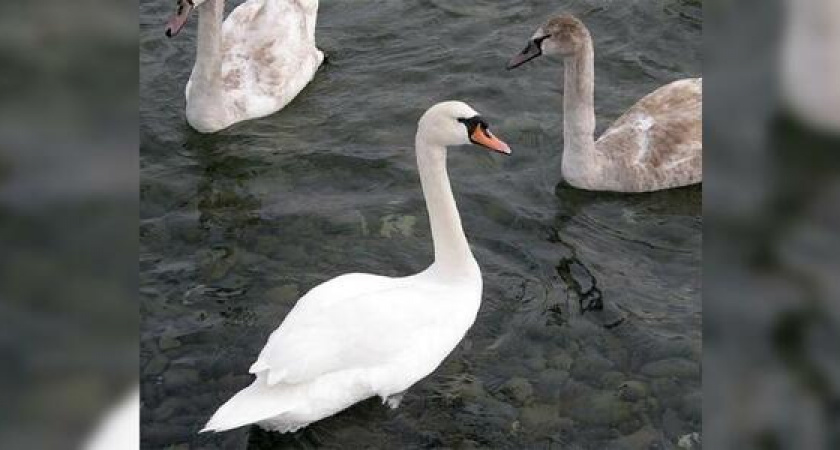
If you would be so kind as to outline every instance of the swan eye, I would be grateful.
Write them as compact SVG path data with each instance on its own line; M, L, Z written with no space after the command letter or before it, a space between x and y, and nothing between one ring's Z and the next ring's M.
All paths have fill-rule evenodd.
M479 116L475 116L471 118L461 118L457 119L460 123L464 124L467 129L468 136L473 136L475 132L476 128L481 129L484 134L489 136L489 131L488 133L489 125Z
M508 145L496 137L490 132L488 123L479 116L475 116L471 118L460 118L457 120L466 126L470 142L477 145L506 155L510 155L511 151Z
M184 10L187 5L194 8L194 4L193 0L176 0L177 8L177 14L183 14Z

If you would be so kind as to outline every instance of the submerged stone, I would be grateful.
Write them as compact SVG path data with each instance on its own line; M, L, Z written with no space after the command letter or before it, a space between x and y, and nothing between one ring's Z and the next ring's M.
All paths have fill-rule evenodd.
M180 347L182 342L176 338L171 336L165 335L159 339L158 343L158 347L162 350L168 350Z
M201 250L197 253L197 262L204 278L209 281L217 281L225 277L236 264L237 260L236 252L233 248L221 247L216 248Z
M694 362L681 358L671 358L649 363L642 366L641 372L647 376L663 378L668 377L672 378L689 379L699 376L699 366Z
M548 366L562 370L569 370L573 362L572 358L566 353L562 353L551 357L548 361Z
M603 373L600 379L603 387L610 389L614 389L618 387L626 377L623 373L615 371L608 371Z
M182 400L174 397L170 397L163 400L158 408L155 409L154 412L155 419L160 421L167 420L177 411L179 402Z
M536 404L522 408L520 414L520 421L526 430L544 431L553 429L557 427L560 418L556 406L547 404Z
M683 396L680 407L680 411L687 420L699 423L702 421L702 392L696 391Z
M625 401L634 402L641 400L648 396L648 388L643 382L631 380L620 385L618 391L620 399Z
M606 391L596 391L589 395L585 395L577 398L574 403L570 406L569 413L574 420L584 424L604 426L608 425L615 426L631 419L635 414L631 404L621 400L614 393Z
M173 368L164 374L164 378L165 382L168 387L177 388L192 386L200 383L200 378L197 371L195 369L183 368Z
M698 450L702 448L702 443L700 434L698 432L694 432L681 436L676 445L681 449L686 450Z
M565 371L556 369L546 369L540 373L538 387L537 391L545 393L547 392L555 395L566 381L569 379L569 373Z
M168 364L169 360L164 355L160 354L156 354L146 365L143 371L144 375L158 375L164 372Z
M609 360L597 354L589 354L576 359L572 365L571 373L574 378L582 381L600 378L601 373L609 371L613 367L613 363Z
M412 237L414 234L414 230L417 220L415 216L390 214L382 218L381 222L380 237L390 238L399 236L406 237Z
M456 450L477 450L483 447L478 443L470 439L464 439L458 443L455 447Z
M653 445L662 438L657 431L649 425L639 429L631 434L621 437L613 441L611 446L609 446L610 449L623 450L631 450L657 448Z
M450 401L458 400L466 402L475 402L488 397L481 381L471 376L464 375L455 377L444 385L441 389L444 398Z
M540 372L546 368L546 362L544 358L540 356L535 356L525 360L525 364L530 371L536 372Z
M288 284L269 289L266 293L266 299L269 301L283 304L297 300L299 296L298 286L294 284Z
M520 377L514 377L506 382L500 389L501 393L518 405L526 405L531 401L533 394L533 388L531 384L527 379Z
M669 408L665 412L662 417L662 427L665 433L669 438L674 439L688 431L686 424L682 421L674 410Z

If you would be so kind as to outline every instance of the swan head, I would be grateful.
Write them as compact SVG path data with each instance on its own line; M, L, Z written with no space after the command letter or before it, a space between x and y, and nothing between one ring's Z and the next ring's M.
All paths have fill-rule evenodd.
M537 30L530 39L525 49L511 59L506 68L511 69L515 68L542 55L555 55L563 57L570 57L575 55L584 48L590 37L588 30L578 18L570 15L562 15L551 19Z
M168 22L165 33L167 37L173 37L179 33L186 23L192 11L207 1L205 0L176 0L177 9L175 13Z
M418 137L427 143L443 147L472 144L478 145L493 151L508 155L512 152L510 147L491 133L489 125L475 110L465 103L457 101L447 101L435 105L428 109L421 118L418 125Z

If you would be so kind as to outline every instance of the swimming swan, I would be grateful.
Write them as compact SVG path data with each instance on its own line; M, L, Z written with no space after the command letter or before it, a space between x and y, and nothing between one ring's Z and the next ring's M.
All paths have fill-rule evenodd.
M419 121L415 142L420 179L428 211L434 248L434 262L426 270L414 275L396 278L358 273L342 275L315 287L299 300L283 322L273 333L250 370L257 379L219 408L202 431L223 431L254 423L268 430L290 432L327 417L369 397L378 396L392 408L396 408L407 389L432 372L457 345L475 320L482 293L481 273L464 234L446 170L447 147L471 142L501 153L510 154L509 147L490 133L486 122L469 106L460 102L444 102L431 107Z
M223 22L225 0L177 0L177 11L167 25L166 36L175 36L184 26L192 10L197 8L199 16L196 62L186 88L186 115L188 123L199 132L208 133L218 131L241 121L267 116L285 107L310 81L323 60L323 53L316 48L314 37L318 5L318 0L249 0L236 7Z
M570 185L587 190L627 192L646 192L694 184L702 181L702 82L700 78L679 80L666 85L645 96L625 113L595 141L594 84L594 54L591 36L584 24L574 16L564 15L550 20L536 31L525 50L511 59L507 68L513 69L543 54L562 56L565 65L564 88L564 150L562 162L562 175Z

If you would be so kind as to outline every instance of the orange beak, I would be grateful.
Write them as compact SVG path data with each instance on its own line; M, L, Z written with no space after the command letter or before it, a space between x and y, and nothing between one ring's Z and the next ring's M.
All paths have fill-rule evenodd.
M511 155L511 149L507 144L496 137L488 130L483 128L482 126L476 126L470 138L471 141L476 144L497 152L507 155Z

